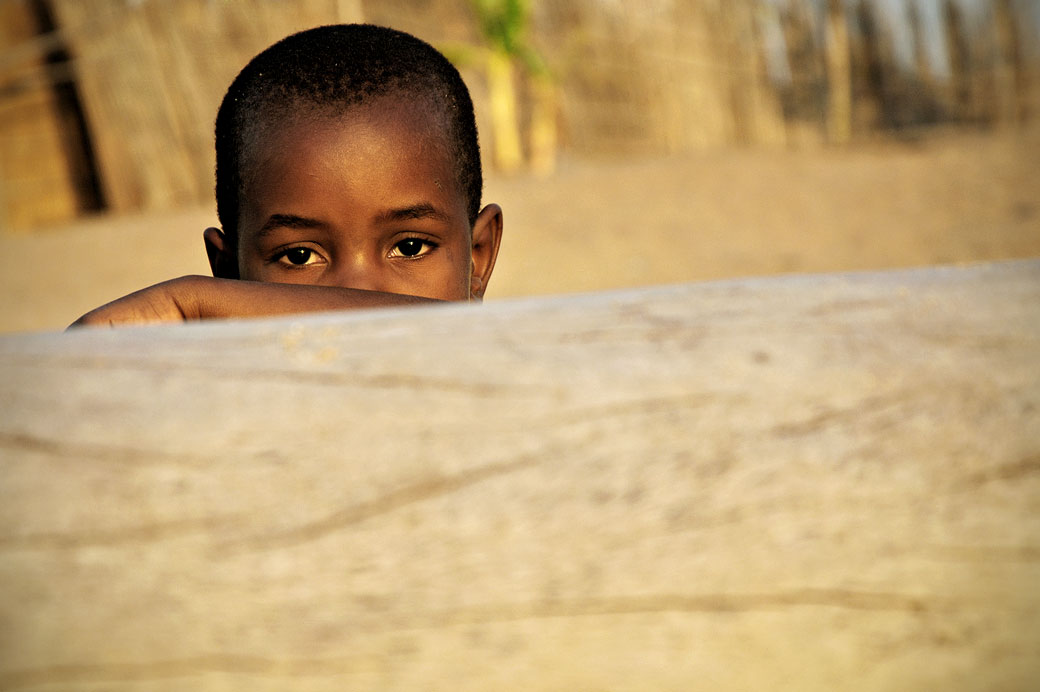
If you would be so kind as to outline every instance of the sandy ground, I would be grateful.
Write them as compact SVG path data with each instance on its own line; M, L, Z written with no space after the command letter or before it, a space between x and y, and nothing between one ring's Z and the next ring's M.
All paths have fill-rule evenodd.
M505 208L506 230L501 255L487 296L488 300L525 295L574 292L776 273L863 270L1040 256L1040 126L1025 131L982 134L935 134L916 142L798 151L725 150L665 159L639 160L562 161L558 173L549 178L489 179L485 198ZM208 208L142 216L96 219L30 234L0 235L0 332L62 328L88 309L145 285L183 274L208 272L200 232L216 218Z

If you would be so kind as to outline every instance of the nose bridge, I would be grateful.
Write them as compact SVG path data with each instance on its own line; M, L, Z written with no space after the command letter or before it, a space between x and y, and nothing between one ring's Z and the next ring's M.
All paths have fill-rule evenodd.
M337 260L331 283L336 286L366 290L384 290L380 272L381 264L376 257L362 249L356 249L342 254Z

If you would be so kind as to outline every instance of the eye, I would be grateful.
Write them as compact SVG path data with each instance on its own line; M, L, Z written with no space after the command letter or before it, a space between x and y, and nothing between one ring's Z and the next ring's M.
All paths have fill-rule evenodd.
M274 258L281 263L296 266L304 266L319 263L321 259L317 252L310 248L301 246L288 248L282 251Z
M390 254L390 257L416 258L427 254L437 247L436 243L418 238L408 238L395 244Z

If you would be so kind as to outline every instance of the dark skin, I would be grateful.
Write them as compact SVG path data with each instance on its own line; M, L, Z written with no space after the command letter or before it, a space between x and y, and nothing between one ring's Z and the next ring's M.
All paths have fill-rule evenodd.
M465 202L436 122L431 122L428 107L388 95L339 116L303 115L281 125L255 148L246 164L238 224L234 234L210 227L203 234L214 277L187 276L151 286L93 310L77 320L72 326L125 324L257 316L482 299L495 263L502 232L502 211L495 203L483 207L471 229Z

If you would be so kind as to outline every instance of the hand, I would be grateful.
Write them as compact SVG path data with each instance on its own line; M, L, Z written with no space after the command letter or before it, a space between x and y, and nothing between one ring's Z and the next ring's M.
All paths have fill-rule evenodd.
M193 309L195 293L194 284L207 277L186 276L157 284L135 292L99 307L85 314L70 325L69 329L85 326L108 326L155 323L187 320L197 315L197 311Z

